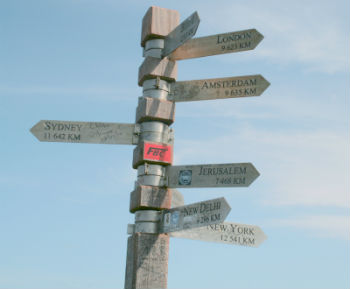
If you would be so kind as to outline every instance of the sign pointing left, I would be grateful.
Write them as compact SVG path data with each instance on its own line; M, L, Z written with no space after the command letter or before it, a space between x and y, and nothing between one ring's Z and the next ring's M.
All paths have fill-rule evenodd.
M138 132L139 128L136 124L114 123L90 122L58 121L51 120L41 120L36 125L31 128L31 132L39 141L50 142L86 143L105 144L138 144Z

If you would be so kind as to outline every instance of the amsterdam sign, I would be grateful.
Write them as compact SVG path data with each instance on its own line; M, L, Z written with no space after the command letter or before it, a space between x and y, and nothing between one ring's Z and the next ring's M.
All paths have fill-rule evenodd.
M257 96L261 95L270 84L265 78L260 75L253 75L249 76L231 77L223 78L209 79L185 81L174 82L170 86L169 100L177 102L190 101L194 101L229 98L242 97Z

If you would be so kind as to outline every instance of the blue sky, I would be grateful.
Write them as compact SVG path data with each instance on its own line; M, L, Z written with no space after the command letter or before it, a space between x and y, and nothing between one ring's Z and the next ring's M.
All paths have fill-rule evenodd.
M178 61L178 80L185 80L261 74L272 84L260 97L219 100L176 104L174 160L175 165L239 162L252 162L261 175L249 188L182 189L186 204L225 196L232 209L226 221L260 226L269 238L257 249L173 238L170 242L168 288L278 288L337 289L350 287L349 239L349 2L340 0L191 1L33 0L7 0L0 2L0 107L1 129L0 178L0 289L107 288L123 288L126 256L127 224L133 222L133 215L128 212L130 194L137 174L131 167L133 146L50 143L39 142L28 130L41 119L133 123L138 98L143 92L137 84L138 68L143 61L140 40L142 17L151 5L178 10L182 20L197 10L201 20L196 37L254 28L264 35L263 41L252 51Z

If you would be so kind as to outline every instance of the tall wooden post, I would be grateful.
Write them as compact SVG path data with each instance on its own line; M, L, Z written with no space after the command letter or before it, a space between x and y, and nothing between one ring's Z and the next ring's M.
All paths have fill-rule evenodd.
M130 212L135 214L135 223L128 227L129 238L128 242L125 284L125 289L153 288L167 288L169 236L223 243L257 247L266 237L260 228L256 226L231 223L223 223L231 208L223 197L184 206L183 197L175 188L230 187L248 187L260 174L251 163L236 163L197 165L172 166L174 134L169 126L174 122L175 102L191 101L254 96L259 96L270 84L260 75L243 76L176 82L177 68L175 60L179 60L254 49L263 37L257 30L252 29L191 39L196 33L200 20L196 11L179 25L179 15L177 11L151 6L142 20L141 44L145 59L139 69L138 83L143 89L143 94L138 103L135 124L40 120L30 131L41 141L58 142L119 144L138 145L134 150L132 167L137 170L137 180L130 196Z
M143 55L145 59L139 69L138 84L143 87L143 96L139 98L139 102L136 113L136 123L140 124L140 141L134 151L133 168L138 170L138 178L130 198L130 212L135 213L135 225L128 240L127 258L125 284L125 289L138 288L167 288L168 259L169 247L169 236L165 234L158 234L159 211L163 209L169 209L171 205L171 190L165 187L164 179L165 167L171 165L173 157L173 134L169 126L174 122L175 103L168 100L169 84L175 81L177 74L177 66L175 62L161 56L164 45L164 39L179 23L179 15L178 11L151 6L145 15L142 22L141 45L144 49Z

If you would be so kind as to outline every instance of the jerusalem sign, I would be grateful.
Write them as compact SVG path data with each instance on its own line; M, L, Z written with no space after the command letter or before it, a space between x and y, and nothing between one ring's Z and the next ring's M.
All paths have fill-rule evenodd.
M166 168L166 172L168 187L172 188L215 187L248 187L259 175L259 173L251 163L231 163L227 164L220 164L198 165L174 166L169 166Z

